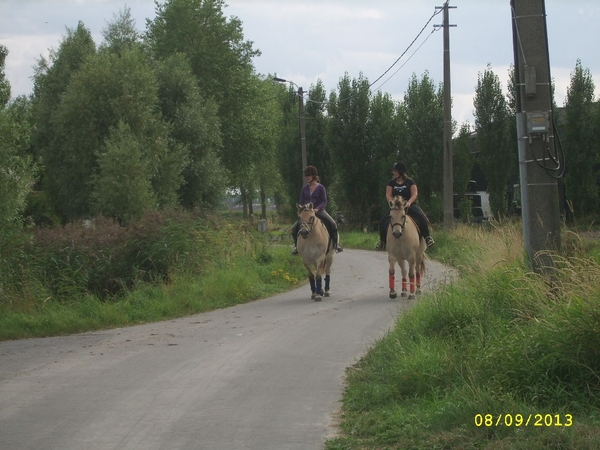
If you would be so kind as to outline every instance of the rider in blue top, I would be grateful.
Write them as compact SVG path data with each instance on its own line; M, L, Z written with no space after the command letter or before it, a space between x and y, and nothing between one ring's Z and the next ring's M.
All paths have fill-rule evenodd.
M327 205L327 195L325 187L321 184L316 167L309 165L304 169L304 173L306 184L302 187L299 200L299 205L305 205L309 203L313 203L313 207L317 216L322 220L327 229L334 244L334 248L336 252L342 252L343 249L339 243L339 238L337 225L333 218L324 210ZM292 234L294 241L294 247L292 251L294 255L298 254L296 246L299 229L299 224L297 220L292 229Z

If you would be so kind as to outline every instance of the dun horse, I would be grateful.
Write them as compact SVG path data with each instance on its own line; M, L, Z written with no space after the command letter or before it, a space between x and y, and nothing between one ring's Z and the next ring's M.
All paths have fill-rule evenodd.
M307 271L312 293L311 298L316 301L320 301L323 295L328 298L330 294L330 272L334 254L333 243L323 222L316 215L311 202L305 205L297 205L298 209L298 213L299 229L297 247L298 252ZM324 291L322 285L323 277L323 273L325 282Z
M389 203L390 209L390 225L387 232L387 246L389 266L389 297L393 299L397 297L395 289L395 267L396 261L401 268L402 278L402 296L406 297L410 288L409 298L414 298L416 293L420 292L421 282L421 276L426 269L424 264L426 244L424 239L420 237L418 229L413 219L408 216L405 209L406 201L397 195ZM408 264L408 280L406 267L405 260Z

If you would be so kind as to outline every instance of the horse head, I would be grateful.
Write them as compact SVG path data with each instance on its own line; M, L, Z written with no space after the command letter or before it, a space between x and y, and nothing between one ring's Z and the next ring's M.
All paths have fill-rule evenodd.
M313 203L309 203L305 205L301 205L297 204L298 212L299 231L298 234L300 236L304 239L308 238L313 229L315 223L316 213L315 214Z
M389 201L390 213L390 225L392 229L392 233L395 238L399 238L403 235L403 231L406 223L406 218L407 214L405 208L406 204L406 200L399 196L395 197Z

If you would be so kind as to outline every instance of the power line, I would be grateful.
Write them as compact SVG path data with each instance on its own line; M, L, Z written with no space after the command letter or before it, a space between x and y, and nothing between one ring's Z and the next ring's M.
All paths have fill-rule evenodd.
M441 10L436 10L430 17L416 36L397 59L378 77L372 82L368 86L369 89L388 73L402 58L410 49L420 37L436 15L440 14ZM419 50L437 29L434 29L404 63L386 80L375 90L378 90L394 76L397 74L400 69L404 67ZM336 100L340 103L351 100L360 94L355 94L348 97ZM327 101L322 102L309 99L305 101L320 104L325 104ZM344 112L352 106L348 104L348 107L336 112L334 115ZM368 95L371 96L370 92Z

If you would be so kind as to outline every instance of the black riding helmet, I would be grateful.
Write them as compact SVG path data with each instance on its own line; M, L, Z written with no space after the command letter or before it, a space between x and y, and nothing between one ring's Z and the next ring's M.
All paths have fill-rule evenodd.
M394 163L393 170L399 171L397 172L401 175L405 175L407 169L405 164L401 162Z
M315 177L319 175L318 174L316 167L309 165L304 170L304 176L311 176Z

